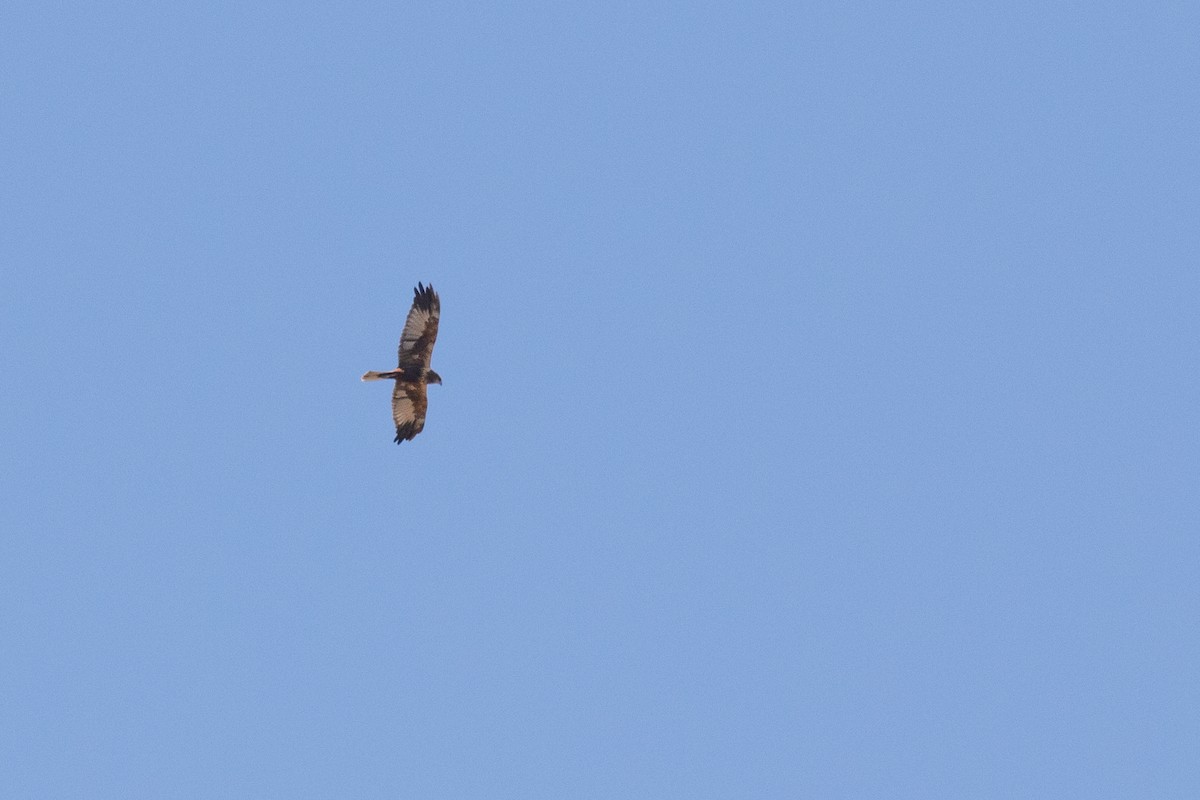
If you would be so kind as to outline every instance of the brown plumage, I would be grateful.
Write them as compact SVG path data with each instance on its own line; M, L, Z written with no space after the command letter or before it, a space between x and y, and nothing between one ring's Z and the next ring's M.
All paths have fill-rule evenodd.
M437 336L440 312L440 299L432 287L419 283L414 290L414 298L400 339L397 369L386 372L367 371L362 377L363 381L395 379L392 404L393 419L396 427L395 443L413 439L424 427L427 405L426 385L443 383L440 376L430 368L431 353Z

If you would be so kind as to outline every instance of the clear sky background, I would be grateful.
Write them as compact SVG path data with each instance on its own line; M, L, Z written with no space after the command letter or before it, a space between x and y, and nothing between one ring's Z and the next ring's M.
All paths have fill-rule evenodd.
M6 3L0 21L0 795L33 798L948 798L1200 797L1200 382L1199 378L1200 12L1193 3L742 3ZM427 427L414 442L393 445L388 385L360 383L364 370L389 368L416 281L433 282L444 306Z

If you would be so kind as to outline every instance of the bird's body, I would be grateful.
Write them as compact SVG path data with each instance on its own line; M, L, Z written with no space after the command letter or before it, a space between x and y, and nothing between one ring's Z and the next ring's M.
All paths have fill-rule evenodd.
M431 287L419 283L414 290L414 299L406 320L400 341L397 368L386 372L369 371L362 376L363 381L395 379L392 403L393 418L396 429L395 443L413 439L424 428L427 406L427 385L442 383L440 376L430 369L431 352L437 335L440 313L440 299Z

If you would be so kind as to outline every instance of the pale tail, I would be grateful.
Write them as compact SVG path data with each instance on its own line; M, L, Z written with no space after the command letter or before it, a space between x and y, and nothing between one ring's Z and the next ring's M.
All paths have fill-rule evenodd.
M379 380L383 378L383 374L379 372L373 371L369 371L363 375L361 379L363 381L368 381Z

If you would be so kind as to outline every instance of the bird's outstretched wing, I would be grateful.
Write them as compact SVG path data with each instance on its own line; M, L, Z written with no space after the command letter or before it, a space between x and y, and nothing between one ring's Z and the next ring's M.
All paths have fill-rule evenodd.
M419 283L414 290L414 299L403 330L398 349L398 367L414 380L418 380L423 373L429 369L432 351L437 336L440 311L440 300L433 288Z
M424 382L409 382L397 380L394 387L392 403L393 418L396 428L395 443L413 439L424 427L427 408L426 386Z

